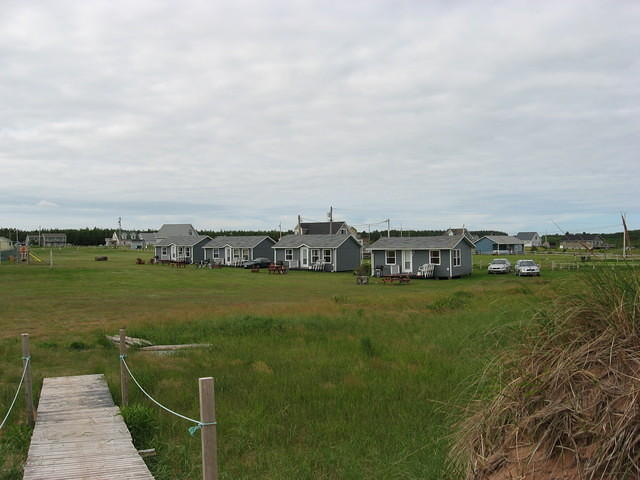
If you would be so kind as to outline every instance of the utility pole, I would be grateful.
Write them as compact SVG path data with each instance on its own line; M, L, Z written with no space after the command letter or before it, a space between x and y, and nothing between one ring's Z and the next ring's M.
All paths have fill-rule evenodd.
M329 234L331 234L333 233L332 229L333 219L333 210L332 206L330 206L329 215L328 213L329 221Z
M298 234L301 235L303 234L301 227L301 215L298 215Z
M622 213L621 214L622 221L623 227L623 258L626 258L627 246L629 242L629 235L626 222L626 214Z
M386 219L387 227L388 238L390 238L390 219Z

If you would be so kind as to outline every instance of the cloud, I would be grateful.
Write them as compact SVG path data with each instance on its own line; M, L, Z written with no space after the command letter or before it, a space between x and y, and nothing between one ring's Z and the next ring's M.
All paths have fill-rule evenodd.
M59 205L53 202L52 202L45 200L40 200L40 201L36 203L36 207L45 208L55 208L59 207Z
M465 224L478 228L545 230L551 218L564 218L579 230L610 224L620 209L627 210L631 224L638 213L634 191L640 168L639 48L640 4L623 1L501 2L489 5L470 2L271 2L243 1L231 4L192 1L180 2L7 2L0 20L0 55L3 59L0 94L4 100L0 118L0 166L3 170L3 194L9 197L27 196L32 206L42 198L54 199L60 208L44 212L41 205L3 219L19 226L64 223L68 226L114 225L120 215L144 228L180 218L208 228L243 225L247 228L272 227L301 213L311 217L321 216L332 203L354 224L389 218L407 228L434 228Z

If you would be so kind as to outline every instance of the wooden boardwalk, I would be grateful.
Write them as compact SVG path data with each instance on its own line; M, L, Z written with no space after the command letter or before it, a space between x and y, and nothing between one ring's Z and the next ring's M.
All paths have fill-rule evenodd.
M24 480L154 480L133 444L130 434L114 403L103 375L84 375L64 377L45 378L37 411L37 419L24 471Z

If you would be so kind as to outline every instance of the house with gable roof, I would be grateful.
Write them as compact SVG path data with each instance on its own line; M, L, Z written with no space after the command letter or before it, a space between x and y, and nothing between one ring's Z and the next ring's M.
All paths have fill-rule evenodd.
M362 258L362 246L355 236L348 234L306 234L300 235L294 234L284 236L272 247L274 262L283 264L292 269L312 270L336 272L354 270L360 265Z
M245 261L253 260L257 258L273 258L273 252L272 247L276 242L270 237L265 235L259 236L218 236L212 239L204 245L204 260L223 265L239 265Z
M502 235L487 235L475 242L475 246L477 254L486 254L503 255L520 254L524 253L524 241L512 236Z
M183 236L172 236L158 240L155 246L155 255L158 260L165 261L191 263L197 263L204 260L204 253L203 246L212 238L205 235L187 235Z
M379 239L370 246L372 275L378 270L384 275L397 274L417 275L420 270L428 266L432 266L434 278L452 278L470 275L472 271L472 252L475 246L466 235L448 235L409 237L383 237Z
M540 236L539 236L537 232L519 232L516 237L524 242L524 246L529 248L534 247L538 247L542 246L542 240Z

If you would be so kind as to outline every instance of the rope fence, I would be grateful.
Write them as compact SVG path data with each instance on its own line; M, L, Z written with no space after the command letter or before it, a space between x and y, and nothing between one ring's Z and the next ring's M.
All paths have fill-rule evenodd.
M29 334L23 333L21 336L23 369L19 383L14 396L7 412L0 424L0 431L5 426L16 403L20 390L24 390L25 402L26 422L30 427L34 427L36 414L33 403L33 395L31 369L31 358L29 344Z
M23 369L20 381L10 406L0 425L0 431L4 427L10 415L15 404L24 381L30 361L30 357L23 357L24 363Z
M199 378L200 421L174 411L161 403L149 394L133 374L126 360L126 336L125 329L120 329L120 353L121 389L121 402L122 406L128 405L128 383L129 377L145 396L153 403L160 408L171 414L194 424L187 431L193 436L200 430L201 436L202 460L202 480L218 480L217 453L217 435L215 413L214 379L211 377Z
M151 396L142 386L133 374L126 361L126 355L120 355L120 358L126 369L130 377L143 394L156 405L167 412L196 425L192 427L189 427L188 431L192 436L204 426L213 425L217 425L217 422L202 422L178 413L162 404Z

